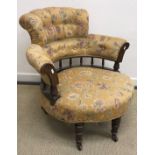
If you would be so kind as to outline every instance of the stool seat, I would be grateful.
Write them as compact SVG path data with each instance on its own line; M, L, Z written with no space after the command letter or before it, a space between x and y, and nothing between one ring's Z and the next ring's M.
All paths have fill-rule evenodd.
M56 101L56 104L52 105L48 99L43 95L43 101L41 101L41 105L47 112L49 114L55 117L56 119L70 123L87 122L97 122L108 121L122 116L127 109L129 101L132 97L134 88L132 80L128 76L121 73L107 70L103 69L86 67L75 67L60 72L58 75L59 79L59 83L58 88L61 97Z

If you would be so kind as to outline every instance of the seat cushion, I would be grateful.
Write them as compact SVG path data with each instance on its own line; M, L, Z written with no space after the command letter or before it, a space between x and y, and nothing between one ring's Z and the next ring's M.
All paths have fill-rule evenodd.
M127 109L128 105L133 93L133 83L128 76L120 73L106 70L102 69L86 67L77 67L69 69L63 71L58 74L60 83L58 87L61 97L57 100L55 105L53 107L47 98L43 96L43 100L41 104L49 114L55 117L56 119L71 123L86 122L97 122L108 121L118 117L122 116Z

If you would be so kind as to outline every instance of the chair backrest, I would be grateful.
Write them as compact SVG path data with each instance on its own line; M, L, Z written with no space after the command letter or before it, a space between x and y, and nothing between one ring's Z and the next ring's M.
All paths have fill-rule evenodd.
M88 14L86 10L81 9L77 9L61 7L51 7L47 8L34 10L20 17L20 25L29 32L31 38L31 42L35 44L37 44L43 46L48 43L52 41L58 40L66 38L79 37L83 37L87 36L88 32Z

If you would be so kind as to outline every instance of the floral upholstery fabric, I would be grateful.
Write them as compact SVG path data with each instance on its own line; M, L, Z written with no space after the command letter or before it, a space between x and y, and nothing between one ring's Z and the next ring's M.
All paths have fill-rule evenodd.
M102 58L101 51L102 49L94 42L85 38L72 38L68 39L52 42L51 43L46 45L44 49L47 53L53 62L55 62L60 59L69 57L84 56L101 56Z
M88 15L86 10L81 9L77 9L61 7L48 7L50 8L38 9L30 12L24 15L20 18L20 23L24 29L25 28L29 33L33 44L38 44L42 46L52 41L57 40L68 38L77 37L83 37L87 36L88 32Z
M48 53L44 51L43 48L38 45L34 44L30 44L32 45L28 48L26 55L29 62L39 73L41 68L44 64L48 63L49 64L53 64L48 54L46 54Z
M50 42L52 43L47 44L43 47L41 47L38 45L32 45L27 51L27 57L31 65L38 71L39 71L42 65L46 62L47 62L52 63L50 62L55 62L63 58L81 56L94 56L103 58L111 60L117 60L118 54L119 54L119 50L124 41L125 40L118 39L111 37L111 39L107 36L101 36L95 35L95 37L89 36L87 37L89 38L72 38L56 41ZM45 60L45 54L46 56L46 61ZM40 54L42 53L43 55L41 56ZM43 58L40 57L44 56L43 57ZM102 39L105 38L104 40ZM38 57L39 55L39 59Z
M126 40L119 38L107 36L100 35L88 34L88 27L89 29L88 22L88 14L86 10L80 9L69 8L61 7L50 7L48 8L38 9L30 12L21 16L20 21L21 26L28 31L31 37L31 41L33 45L29 48L27 52L27 56L28 60L33 67L38 71L39 71L42 65L46 62L53 63L49 59L53 62L65 57L76 56L92 56L101 57L109 60L116 61L118 57L120 50L122 46L126 41ZM44 54L42 59L40 54ZM38 49L38 54L37 52Z
M122 46L126 41L126 40L114 37L100 35L96 35L90 34L92 35L88 35L87 38L73 38L56 41L50 43L46 45L46 49L48 53L53 61L58 60L65 57L82 56L96 56L104 58L110 60L116 61L118 57L120 50L120 49Z
M123 45L123 44L127 42L125 39L123 39L116 37L107 36L103 35L89 34L88 36L89 40L91 40L95 43L102 48L101 53L102 57L103 57L109 60L116 61L118 57L120 50L120 49Z
M57 100L55 105L53 107L47 98L43 96L43 101L40 102L41 106L43 106L48 113L53 116L57 119L63 121L71 123L84 122L98 122L111 120L118 117L122 116L127 109L128 105L133 93L133 84L129 77L123 74L102 69L93 68L85 67L79 67L77 68L73 68L63 71L58 74L60 82L58 87L61 97Z

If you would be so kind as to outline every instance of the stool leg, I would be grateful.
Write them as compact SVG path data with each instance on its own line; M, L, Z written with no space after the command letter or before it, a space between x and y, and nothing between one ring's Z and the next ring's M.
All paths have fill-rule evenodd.
M82 150L82 137L83 133L84 123L76 123L75 126L75 131L76 145L78 150Z
M111 129L112 136L112 140L116 142L118 141L117 132L120 125L121 117L117 118L112 120L112 131Z

